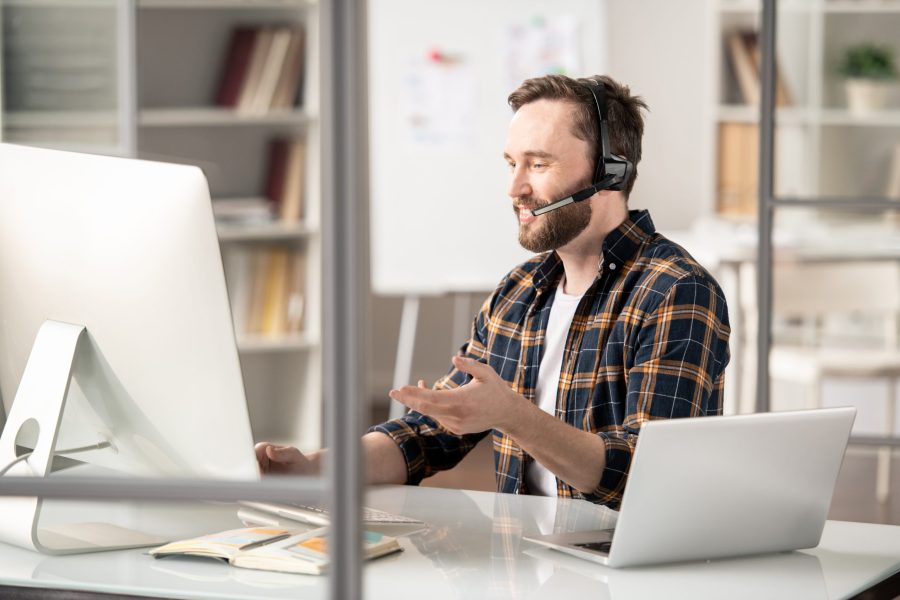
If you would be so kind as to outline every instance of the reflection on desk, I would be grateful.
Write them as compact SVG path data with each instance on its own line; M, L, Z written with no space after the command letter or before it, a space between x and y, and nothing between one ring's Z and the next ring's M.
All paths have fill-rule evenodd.
M828 522L820 547L809 551L718 561L615 570L544 548L521 539L523 535L613 527L618 513L583 501L404 486L389 486L371 490L364 502L375 508L419 518L430 524L427 529L400 539L405 552L368 562L365 567L366 598L414 599L469 598L652 598L845 598L900 570L900 527L838 522ZM185 598L327 598L327 578L237 569L216 561L183 557L155 560L138 550L50 558L11 546L0 546L0 584ZM187 510L194 527L221 530L237 526L236 507L225 505L194 505ZM198 511L202 512L202 525L197 524Z

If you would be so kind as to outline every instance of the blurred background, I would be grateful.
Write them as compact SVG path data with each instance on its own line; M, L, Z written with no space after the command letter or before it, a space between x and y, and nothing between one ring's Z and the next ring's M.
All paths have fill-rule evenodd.
M772 314L759 314L757 284L761 3L750 0L513 0L437 2L369 0L366 115L369 163L368 194L357 207L370 220L368 398L371 424L389 417L391 386L421 378L431 383L448 369L450 356L465 341L474 313L506 271L527 255L516 244L502 151L510 111L505 98L524 78L550 73L612 75L648 103L642 162L629 207L650 210L658 230L690 250L714 275L726 291L733 327L724 412L731 414L757 411L756 379L758 323L771 321L769 409L854 405L859 412L829 518L900 524L900 464L891 458L900 430L897 389L900 372L900 213L878 199L900 200L900 85L898 79L900 0L784 0L778 3L775 150L775 196L798 201L775 211ZM316 0L0 0L0 141L198 165L209 178L255 438L315 449L323 444L321 395L322 279L320 121L319 81L329 62L320 49ZM433 478L428 485L494 489L490 443L479 446L457 470ZM804 206L803 200L838 199L838 207Z

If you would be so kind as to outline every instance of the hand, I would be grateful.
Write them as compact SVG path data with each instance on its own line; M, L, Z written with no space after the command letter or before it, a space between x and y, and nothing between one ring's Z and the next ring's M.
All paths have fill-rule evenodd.
M485 431L494 428L507 432L513 428L524 398L512 390L489 365L467 358L456 356L451 360L457 369L474 377L468 384L451 390L432 390L424 387L424 382L420 381L418 387L408 385L391 391L389 396L410 408L435 419L451 432L458 435Z
M255 445L255 450L260 472L265 475L270 474L295 475L313 475L318 474L318 468L316 464L300 452L297 448L289 446L278 446L264 441Z

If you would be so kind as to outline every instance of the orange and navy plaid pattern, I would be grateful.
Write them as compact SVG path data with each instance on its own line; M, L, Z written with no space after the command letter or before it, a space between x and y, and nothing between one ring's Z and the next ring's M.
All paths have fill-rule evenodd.
M649 420L722 414L723 374L729 359L728 339L730 332L725 298L717 282L685 250L656 232L648 211L631 211L625 222L605 238L598 275L577 308L566 341L556 403L556 416L574 427L597 434L606 442L606 463L597 489L585 495L557 478L558 496L580 498L618 508L641 426ZM461 354L488 364L516 391L533 403L550 309L564 266L553 251L536 256L510 271L476 315L469 341L460 348ZM391 436L401 450L408 466L408 483L415 484L438 471L454 467L488 432L454 436L433 419L411 410L406 416L370 428ZM525 466L531 459L509 435L493 430L495 468L498 492L528 493L524 475ZM470 376L453 369L433 386L437 389L450 389L467 383Z

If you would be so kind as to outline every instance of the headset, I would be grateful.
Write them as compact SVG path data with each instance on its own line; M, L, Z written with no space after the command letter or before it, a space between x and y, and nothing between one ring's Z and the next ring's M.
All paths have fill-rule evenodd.
M593 97L599 120L601 151L597 161L592 185L543 207L531 211L534 217L589 198L599 191L606 190L620 191L624 190L634 168L632 163L623 156L611 154L609 143L607 109L605 84L594 79L583 79L579 82L589 89Z

